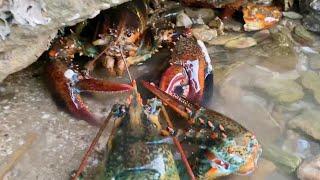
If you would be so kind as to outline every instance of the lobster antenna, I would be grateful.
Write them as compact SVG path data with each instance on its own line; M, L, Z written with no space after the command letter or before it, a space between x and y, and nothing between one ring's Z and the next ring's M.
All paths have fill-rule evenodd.
M122 58L122 59L124 62L126 69L127 72L131 83L133 82L133 80L130 72L125 58L123 54L122 47L120 44L120 51Z

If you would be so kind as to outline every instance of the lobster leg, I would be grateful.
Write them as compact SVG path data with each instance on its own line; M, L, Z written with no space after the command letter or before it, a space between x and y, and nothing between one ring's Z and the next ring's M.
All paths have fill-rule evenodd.
M88 91L95 91L99 92L112 91L129 91L132 87L128 85L113 83L101 80L93 79L87 79L79 80L76 73L69 69L67 67L62 61L57 60L48 64L46 71L47 79L50 89L55 97L65 105L71 114L80 119L84 119L90 124L97 126L101 124L100 120L90 111L83 101L80 95L81 90Z

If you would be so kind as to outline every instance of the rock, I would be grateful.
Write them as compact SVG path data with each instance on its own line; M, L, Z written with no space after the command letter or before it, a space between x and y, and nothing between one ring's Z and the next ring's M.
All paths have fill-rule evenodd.
M307 89L311 90L313 93L315 99L319 104L320 102L320 75L315 72L311 71L307 71L302 74L301 79L302 85Z
M295 26L293 31L292 33L292 37L298 42L303 45L312 46L314 42L315 37L301 25L296 25L298 26Z
M257 44L256 40L250 37L242 37L228 41L225 45L226 48L235 49L239 49L248 48L256 45Z
M243 25L239 22L232 19L224 19L223 21L224 25L224 29L227 31L239 32L242 31L242 27Z
M320 175L320 155L317 156L309 160L303 162L298 169L297 174L298 178L302 180L314 180L319 179Z
M10 1L6 1L2 1L0 13L0 35L3 40L0 40L0 82L8 75L24 68L36 61L41 54L47 49L51 41L55 36L59 28L66 26L70 26L86 19L95 17L101 10L106 9L124 2L127 0L94 0L89 2L85 0L75 1L77 0L46 0L40 1L28 0Z
M272 5L273 1L274 0L252 0L252 2L256 4L267 5Z
M303 18L303 22L302 23L304 27L310 31L318 33L320 33L320 16L314 13L309 13L311 14L307 15Z
M287 173L293 173L298 167L302 160L299 157L292 154L279 148L278 146L268 145L263 145L263 157L270 161L271 161L281 170Z
M227 34L223 35L216 37L209 41L207 43L211 45L224 45L229 41L236 39L237 39L243 36L243 34Z
M261 42L270 37L270 33L269 30L265 29L267 30L262 30L255 33L254 33L252 37L259 43L260 42Z
M211 29L212 28L217 29L219 35L223 35L225 34L224 31L224 24L220 18L218 17L214 18L216 19L210 21L208 25Z
M314 70L320 70L320 54L311 53L311 54L306 55L308 56L310 68Z
M196 9L187 8L186 7L185 12L191 19L199 19L199 18L203 19L204 22L207 23L214 18L215 18L215 14L213 10L213 9L204 8Z
M191 27L193 23L189 16L183 12L181 12L177 15L177 19L176 24L178 26L183 26L187 28Z
M214 38L217 37L217 31L215 29L211 29L206 25L197 25L192 28L192 33L195 37L196 39L201 40L205 42L208 42Z
M266 78L262 79L259 79L254 82L253 86L261 90L268 95L274 98L277 102L282 103L292 103L297 101L303 98L304 94L302 87L297 83L293 80L271 78L267 79Z
M282 16L282 15L278 7L272 6L267 6L251 4L250 3L245 6L244 6L242 10L243 14L243 18L245 22L244 29L246 31L254 31L272 27L274 25L279 22Z
M292 11L287 11L289 12L282 12L283 16L291 19L298 20L303 18L304 17L300 14L296 12Z
M299 132L301 132L306 135L313 138L314 139L319 141L320 139L320 123L319 119L320 115L320 111L316 109L306 109L306 110L302 112L303 113L299 115L294 118L290 121L288 123L289 128L296 130Z

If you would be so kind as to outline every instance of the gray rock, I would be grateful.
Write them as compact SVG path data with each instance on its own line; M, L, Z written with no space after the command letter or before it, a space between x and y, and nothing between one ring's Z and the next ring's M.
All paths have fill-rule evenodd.
M214 13L213 9L204 8L196 9L187 8L186 7L185 12L190 18L195 19L195 20L200 18L206 23L207 23L215 17L215 13Z
M202 41L207 42L211 40L216 37L218 36L216 35L218 35L216 30L215 29L211 29L206 25L198 25L192 28L192 33L195 37L197 39Z
M263 92L272 97L278 102L281 103L292 103L297 101L303 98L304 94L302 87L297 83L293 80L289 80L281 79L269 78L271 79L261 79L257 80L254 84L255 87L262 90Z
M250 37L242 37L228 41L225 45L226 48L235 49L239 49L248 48L256 45L257 43L255 39Z
M239 32L242 31L242 27L243 25L239 22L232 19L224 19L223 21L224 25L224 29L227 31Z
M226 35L222 35L212 39L213 40L208 41L207 43L211 45L225 45L228 41L233 40L239 38L243 36L243 34L224 34Z
M301 132L316 140L320 140L320 123L319 119L320 115L320 111L315 109L307 109L301 114L297 116L290 121L288 123L289 128L296 130L299 132Z
M303 86L307 89L311 90L313 93L315 99L319 104L320 102L320 75L315 72L311 71L307 71L307 72L302 73L301 80Z
M302 163L298 169L297 174L298 178L302 180L314 180L319 179L320 175L320 155L319 155L315 157Z
M177 15L177 19L176 24L178 26L188 27L187 28L191 27L193 23L189 16L183 12L181 12Z
M100 11L122 3L128 0L95 0L91 1L83 0L78 1L74 0L17 0L11 1L6 0L1 1L0 16L0 35L2 39L0 42L0 82L10 74L18 71L26 67L37 60L40 55L47 49L51 41L55 36L59 28L73 25L86 19L95 17Z
M293 173L298 167L302 160L297 156L295 156L295 155L283 150L280 148L276 146L270 145L263 145L263 157L271 161L281 170L287 173Z
M320 54L310 53L312 54L308 55L309 62L310 68L316 70L320 70Z
M301 19L304 17L302 15L296 12L292 11L287 11L289 12L283 12L283 16L291 19Z

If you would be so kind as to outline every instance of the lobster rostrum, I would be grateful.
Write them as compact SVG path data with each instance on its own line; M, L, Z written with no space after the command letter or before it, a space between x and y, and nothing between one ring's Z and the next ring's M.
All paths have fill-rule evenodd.
M181 143L186 143L196 145L198 146L198 151L189 157L188 160L196 177L206 179L210 179L228 175L234 173L243 174L247 174L253 171L257 165L257 161L262 151L261 146L254 135L238 123L222 114L214 111L194 104L181 97L170 95L153 85L146 82L142 82L143 85L161 100L164 104L168 106L182 117L187 120L189 126L184 133L182 133Z

